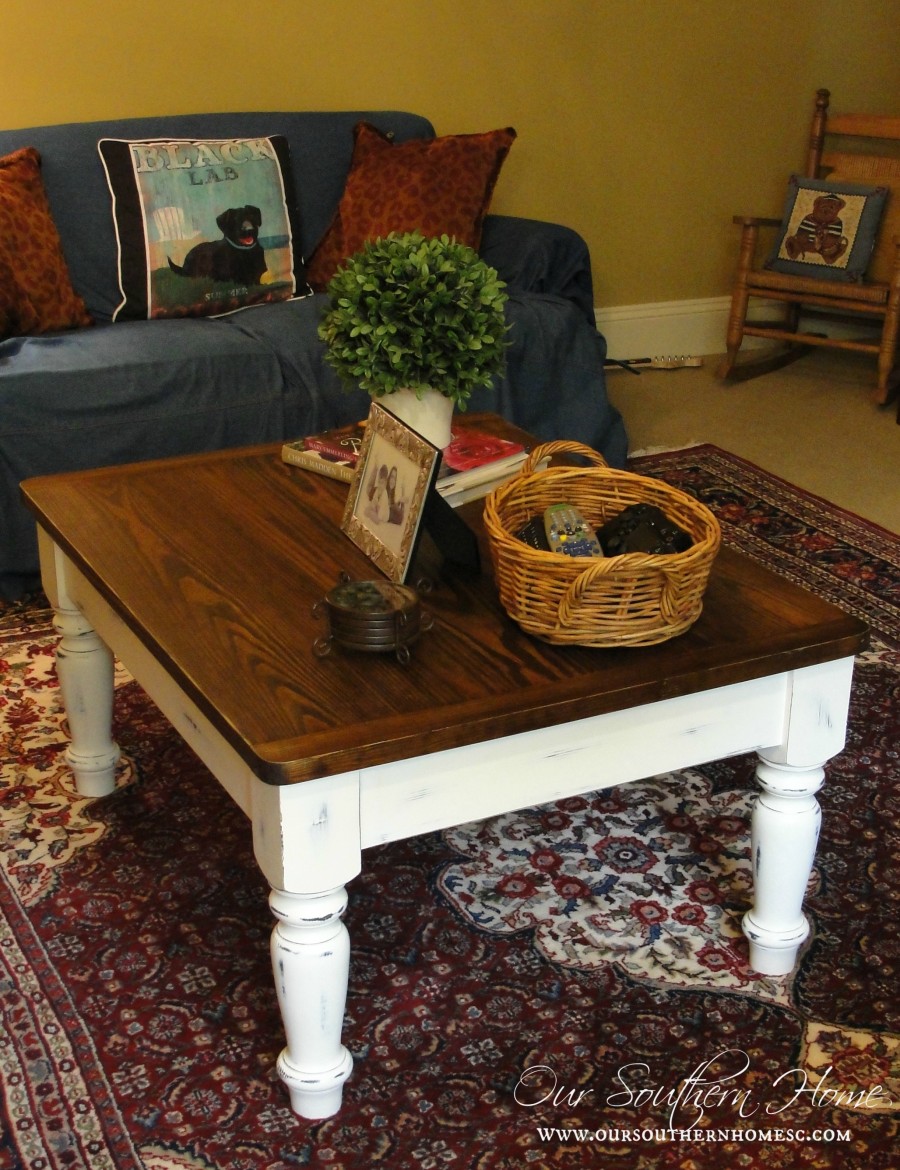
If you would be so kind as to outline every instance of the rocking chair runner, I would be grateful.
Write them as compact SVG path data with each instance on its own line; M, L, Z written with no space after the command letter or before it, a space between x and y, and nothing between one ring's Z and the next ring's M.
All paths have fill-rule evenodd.
M888 140L900 141L900 116L857 114L828 115L829 90L817 90L804 177L890 187L887 204L865 280L853 283L795 275L756 266L760 228L779 228L781 220L736 215L733 222L742 228L739 258L728 323L727 352L718 372L720 378L754 376L801 355L810 346L824 346L878 355L877 387L872 398L879 405L887 402L898 381L897 371L890 380L896 362L900 319L900 150L892 156L870 152L885 148ZM857 340L800 330L800 306L819 319L857 314L881 323L879 339ZM744 335L787 341L789 349L779 363L769 359L734 367ZM785 319L776 322L746 321L750 296L787 304ZM841 149L825 151L826 135L830 144L839 137ZM854 153L861 146L870 153Z

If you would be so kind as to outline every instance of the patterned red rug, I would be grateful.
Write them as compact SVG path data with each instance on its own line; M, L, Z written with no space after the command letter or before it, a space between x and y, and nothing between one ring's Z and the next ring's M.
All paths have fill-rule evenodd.
M0 614L0 1170L202 1170L389 1167L393 1170L535 1170L547 1167L659 1168L800 1167L890 1170L900 1165L900 863L900 716L900 540L710 445L639 459L635 468L695 493L718 513L727 541L869 620L875 636L857 668L847 748L833 763L821 795L825 823L807 903L813 932L794 977L764 979L748 969L738 923L748 899L747 821L754 761L740 758L371 850L351 891L347 921L353 946L345 1038L356 1062L339 1117L314 1124L294 1117L273 1067L283 1039L268 960L269 912L243 817L127 674L117 677L116 734L124 752L119 791L101 802L77 797L62 760L65 732L56 689L50 616L38 599Z

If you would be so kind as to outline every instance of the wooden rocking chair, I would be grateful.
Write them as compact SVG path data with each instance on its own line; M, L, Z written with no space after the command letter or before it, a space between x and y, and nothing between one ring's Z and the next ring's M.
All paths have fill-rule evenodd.
M828 116L829 90L820 88L816 94L804 177L890 188L873 253L863 280L854 283L791 274L758 265L759 229L780 227L781 220L737 215L732 221L742 229L738 266L733 289L727 336L727 352L719 368L718 377L744 380L796 359L814 345L871 353L878 358L877 385L872 397L877 404L887 403L899 379L895 367L900 319L900 115L841 114ZM806 317L860 321L860 316L880 324L880 336L859 340L800 330L801 305ZM786 341L789 349L781 356L735 365L744 335ZM786 303L786 316L778 321L746 320L750 296ZM874 153L880 149L896 153Z

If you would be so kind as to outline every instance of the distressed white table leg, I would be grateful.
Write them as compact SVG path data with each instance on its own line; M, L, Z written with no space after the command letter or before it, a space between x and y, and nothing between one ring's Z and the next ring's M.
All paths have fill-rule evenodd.
M762 789L752 812L752 857L754 880L754 906L743 918L743 931L749 942L751 967L763 974L782 975L792 971L798 952L810 929L801 908L815 856L822 813L815 795L824 781L824 764L844 746L853 667L852 657L794 670L785 676L784 729L781 743L760 751L757 777Z
M293 1111L306 1118L319 1119L331 1116L340 1109L343 1085L352 1071L352 1056L340 1042L349 973L350 938L341 918L347 903L346 890L342 887L320 895L297 895L274 889L269 898L271 908L278 920L271 937L272 964L287 1042L277 1061L277 1071L289 1092Z
M793 969L799 947L809 934L809 927L802 906L815 855L821 821L821 811L815 796L824 779L824 768L804 769L775 764L761 758L756 774L763 790L754 804L751 835L754 884L754 907L744 915L742 926L750 945L750 963L755 970L767 975L784 975Z
M352 772L290 785L274 786L257 781L251 790L255 856L272 889L269 902L277 921L271 940L273 970L287 1043L278 1059L277 1071L289 1091L292 1109L302 1117L319 1120L339 1112L343 1086L352 1071L352 1056L340 1042L349 975L350 938L341 918L347 903L346 883L361 871L359 774Z
M111 735L114 682L114 660L111 652L78 609L56 608L54 624L61 636L56 650L56 660L61 692L69 726L70 743L66 751L66 760L74 772L78 793L90 797L101 797L114 791L116 766L120 752Z

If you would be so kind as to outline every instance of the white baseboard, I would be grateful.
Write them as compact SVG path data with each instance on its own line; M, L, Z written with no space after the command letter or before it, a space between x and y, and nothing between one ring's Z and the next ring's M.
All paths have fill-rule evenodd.
M596 308L595 313L598 328L607 340L608 357L615 361L657 356L710 355L724 353L730 297L724 296L602 308ZM753 298L750 307L750 318L764 318L773 314L773 303ZM759 348L773 344L768 339L747 337L741 349ZM829 333L851 336L860 332L859 328L843 327L839 329L830 324Z
M596 309L597 327L607 340L609 359L620 360L669 355L706 355L724 352L730 297L721 297L650 303Z

